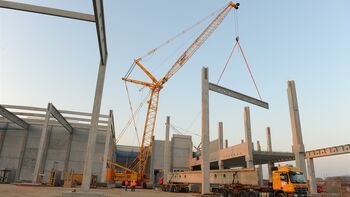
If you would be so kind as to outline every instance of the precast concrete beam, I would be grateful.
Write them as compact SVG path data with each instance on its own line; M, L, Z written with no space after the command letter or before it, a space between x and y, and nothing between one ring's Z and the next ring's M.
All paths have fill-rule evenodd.
M98 38L99 48L102 65L106 65L107 61L107 54L108 56L107 47L106 37L105 28L105 23L104 16L103 1L101 0L93 0L94 11L95 15L96 27Z
M250 114L250 110L248 106L244 107L244 119L245 137L245 143L247 143L247 155L245 155L246 167L248 168L252 168L254 167L253 160L253 146L251 132L251 127Z
M49 103L49 108L50 108L49 110L51 114L70 134L72 134L73 130L73 128L70 124L56 108L52 103Z
M209 78L208 69L209 68L206 67L202 68L202 86L202 133L201 138L202 146L201 153L202 161L201 165L202 175L202 194L208 194L210 191L209 173L210 167L209 157L210 153L209 146L210 142L209 133Z
M295 157L296 167L300 169L304 174L306 178L306 173L305 154L305 150L302 137L301 125L300 121L299 110L296 91L295 85L295 81L288 81L288 88L287 88L289 107L290 115L292 132L293 142L292 148L295 155Z
M29 128L29 124L17 116L13 113L9 111L4 107L1 104L0 107L0 115L4 117L17 125L24 129L28 129Z
M229 89L212 83L209 83L209 90L231 97L235 98L239 100L247 102L261 107L268 109L269 107L268 103L254 98L243 94Z
M40 6L15 2L4 1L2 0L0 2L0 7L3 8L11 9L15 10L31 12L35 13L48 15L61 17L79 20L90 22L95 22L95 18L94 15L76 12L58 9Z

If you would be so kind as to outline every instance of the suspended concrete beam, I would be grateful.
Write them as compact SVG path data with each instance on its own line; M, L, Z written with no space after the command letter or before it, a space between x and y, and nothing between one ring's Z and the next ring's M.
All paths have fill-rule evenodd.
M54 106L52 103L49 103L49 110L48 110L55 119L71 134L72 134L73 130L73 128L69 123L62 115Z
M95 18L94 15L76 12L58 9L40 6L15 2L4 1L0 0L0 7L3 8L12 9L22 11L32 12L35 13L48 15L61 17L79 20L90 22L95 22Z
M28 129L29 128L29 124L11 112L6 109L1 105L0 106L0 115L4 117L24 129Z
M256 105L264 108L269 109L269 107L268 103L243 94L229 89L212 83L209 83L209 90L231 97Z

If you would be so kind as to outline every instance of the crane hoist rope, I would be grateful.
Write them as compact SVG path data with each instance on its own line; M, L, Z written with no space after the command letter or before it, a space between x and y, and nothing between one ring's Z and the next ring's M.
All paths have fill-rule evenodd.
M138 181L142 182L147 181L147 177L145 175L145 171L150 153L152 148L153 139L158 108L159 94L164 85L193 55L202 45L216 29L230 12L232 8L238 9L239 4L237 3L230 2L215 18L180 56L177 60L171 67L164 77L159 80L157 80L141 62L141 59L136 59L134 62L133 67L137 66L150 78L151 82L146 82L128 78L133 68L128 70L127 77L121 78L125 81L134 83L140 85L146 86L150 88L150 97L148 101L148 105L141 146L140 147L139 155L132 163L128 168L134 170L138 168Z

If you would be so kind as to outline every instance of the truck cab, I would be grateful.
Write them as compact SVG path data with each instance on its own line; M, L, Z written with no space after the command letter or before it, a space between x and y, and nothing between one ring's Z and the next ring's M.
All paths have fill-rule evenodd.
M278 166L272 168L272 186L276 197L284 197L288 196L299 197L306 197L307 195L307 185L305 177L303 173L297 168L290 166Z

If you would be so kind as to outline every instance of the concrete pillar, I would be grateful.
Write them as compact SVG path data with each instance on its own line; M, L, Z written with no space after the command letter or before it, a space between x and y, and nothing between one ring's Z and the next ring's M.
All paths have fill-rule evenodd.
M241 138L241 144L245 143L244 142L243 138L242 140Z
M225 148L228 148L228 140L226 138L225 143Z
M218 165L220 170L223 169L224 169L223 161L219 158L222 158L220 157L220 153L223 148L223 122L219 122L218 125L218 142L219 148L218 146L219 154Z
M248 168L254 168L253 159L253 146L251 132L250 112L250 111L249 107L245 106L247 107L244 107L244 119L245 137L245 141L247 144L247 155L245 156L246 166Z
M291 121L292 132L293 142L292 149L295 155L296 167L301 169L305 176L306 178L306 173L305 154L305 150L302 137L301 125L300 120L298 104L296 92L295 83L294 81L288 81L288 87L287 91L288 95L289 108Z
M73 138L74 128L73 131L71 134L67 134L69 135L68 137L66 149L65 156L64 165L63 170L62 177L63 179L64 173L69 171L68 168L69 161L71 149L71 146Z
M164 177L163 179L164 183L168 183L168 175L170 171L170 163L171 159L170 148L169 136L170 130L170 116L167 116L166 119L166 131L164 147Z
M100 62L98 74L96 86L95 95L92 114L91 123L88 140L86 151L85 160L84 164L83 177L81 189L85 192L89 190L90 186L90 182L92 170L93 161L94 157L96 141L96 136L97 132L100 113L100 109L101 105L103 89L105 74L106 68L106 64L105 66L101 60Z
M262 165L259 165L258 168L258 177L259 175L258 179L259 185L263 185L263 174ZM257 151L261 151L260 141L258 139L257 144Z
M16 181L20 179L20 175L22 167L23 162L24 154L25 151L28 138L29 128L25 130L24 129L24 134L22 139L21 141L21 145L20 149L19 158L17 169L16 176Z
M271 138L270 127L266 127L266 136L267 146L267 150L268 152L272 152L272 147ZM268 162L268 175L269 181L272 181L272 171L271 169L274 165L274 163L272 162Z
M44 147L44 151L42 159L42 168L40 172L38 173L44 173L45 171L46 162L47 158L47 154L49 147L51 137L53 126L49 126L48 129L47 139ZM51 166L50 167L51 169Z
M47 143L48 136L49 130L48 126L50 118L51 110L51 103L49 103L47 109L45 117L44 122L42 129L41 136L39 144L38 150L35 167L34 170L32 183L38 183L41 181L39 175L42 171L43 165L42 167L43 161L42 163L45 150L45 147Z
M6 123L6 126L4 128L0 130L0 156L1 154L1 153L3 145L6 135L7 130L8 128L8 124L10 123Z
M101 182L104 183L106 182L106 173L107 161L109 158L109 152L111 147L110 145L110 141L112 134L112 113L113 113L111 109L109 112L108 127L106 133L105 141L104 154L102 164L102 171L100 179Z
M316 178L315 176L314 163L313 158L308 158L307 161L307 166L308 174L309 184L310 190L309 190L312 196L319 196L317 192Z
M209 153L209 143L210 145L209 136L209 79L208 68L204 67L202 69L202 133L201 137L202 145L201 153L202 161L201 165L202 173L202 194L206 194L210 192L209 172L210 168Z

